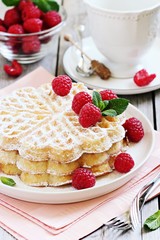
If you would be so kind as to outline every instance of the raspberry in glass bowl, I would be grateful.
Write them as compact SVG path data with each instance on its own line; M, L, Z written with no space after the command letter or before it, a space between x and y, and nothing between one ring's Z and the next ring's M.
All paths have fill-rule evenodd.
M26 64L37 62L55 49L57 43L57 39L66 23L67 18L67 14L65 10L62 6L59 6L59 11L52 10L44 12L40 9L31 1L25 0L21 0L19 5L5 8L4 16L0 16L0 52L3 57L10 61L17 60L19 63ZM29 3L28 6L23 7L23 3L27 3L25 2Z

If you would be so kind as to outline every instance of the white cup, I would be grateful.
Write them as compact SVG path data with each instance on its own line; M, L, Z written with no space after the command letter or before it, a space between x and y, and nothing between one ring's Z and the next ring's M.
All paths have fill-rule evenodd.
M108 66L110 69L113 77L126 78L133 77L135 73L143 67L143 58L147 53L151 47L157 35L159 26L159 20L160 0L83 0L86 4L89 21L89 26L91 35L95 44L97 48L105 57L107 61Z

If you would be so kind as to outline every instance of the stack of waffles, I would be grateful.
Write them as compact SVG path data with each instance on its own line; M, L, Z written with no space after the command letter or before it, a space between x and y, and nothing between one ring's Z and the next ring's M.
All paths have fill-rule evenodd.
M122 126L125 120L124 114L114 117L103 117L101 122L92 127L84 128L79 124L78 116L73 111L71 107L74 95L81 91L85 91L92 95L92 91L88 90L82 83L73 83L71 91L67 96L61 97L55 94L50 83L48 83L36 89L32 87L21 88L15 91L11 94L1 99L0 106L0 167L2 172L9 175L18 175L25 184L33 186L58 186L70 183L72 178L72 174L75 169L79 167L87 167L97 176L103 175L113 171L114 156L119 152L123 151L125 132Z

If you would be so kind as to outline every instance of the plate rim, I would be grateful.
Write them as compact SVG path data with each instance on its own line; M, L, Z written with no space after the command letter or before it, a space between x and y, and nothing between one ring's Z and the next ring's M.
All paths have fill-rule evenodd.
M142 162L136 166L129 172L113 180L107 184L103 184L99 186L93 186L95 187L80 190L60 192L61 191L51 192L43 192L38 189L34 187L26 186L29 188L24 189L16 187L11 187L0 183L1 188L0 189L0 193L7 195L7 196L26 201L31 202L39 203L52 204L56 204L73 203L91 199L104 195L107 193L112 192L113 190L117 189L127 182L131 180L135 175L138 170L146 163L150 156L154 146L155 142L155 136L153 127L151 123L147 117L137 108L131 104L129 104L129 110L127 111L138 112L145 122L149 128L149 132L151 139L151 144L150 148ZM116 188L108 192L106 190L106 188L104 192L100 190L116 183L122 181L122 184ZM93 192L94 193L97 189L101 192L99 193L86 198L83 196L86 192L88 196L89 194ZM29 193L34 196L36 195L38 199L37 200L33 199L32 198L32 197L27 198L23 196L23 194L26 194ZM70 193L71 197L73 195L77 195L75 199L68 200L68 196ZM15 196L16 193L21 194L22 196L23 197L19 197ZM55 196L59 196L59 202L57 199L53 200ZM52 196L52 200L47 200L48 196ZM39 200L40 195L41 196L43 200ZM67 198L66 199L65 201L64 197L62 200L62 196ZM6 190L8 190L9 194L6 193ZM1 174L5 175L2 173L0 173L0 177L1 176ZM77 200L76 199L78 198L77 197L81 199ZM10 192L11 188L13 191ZM49 187L49 189L51 188L53 187Z

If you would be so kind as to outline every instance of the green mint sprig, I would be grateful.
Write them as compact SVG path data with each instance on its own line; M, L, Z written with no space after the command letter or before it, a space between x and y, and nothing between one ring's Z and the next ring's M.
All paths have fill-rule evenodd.
M124 98L117 98L109 100L105 100L103 101L101 96L99 92L93 91L93 104L98 107L101 111L103 116L109 116L113 117L119 115L125 111L129 103L129 100Z
M9 7L10 6L17 6L19 4L20 0L2 0L2 1L5 5Z
M59 10L59 5L56 1L52 0L32 0L34 4L38 6L38 8L42 10L43 12L47 12L51 10L53 10L58 12Z
M144 225L146 227L151 230L155 230L159 228L160 226L160 210L159 210L145 220Z
M38 6L38 8L42 10L43 12L47 12L51 10L57 11L58 13L59 9L59 4L54 0L32 0L33 3ZM12 6L17 6L19 4L20 0L2 0L2 1L5 5L9 7Z
M16 182L11 178L6 177L2 176L1 175L0 179L3 184L10 186L15 186L16 184Z

